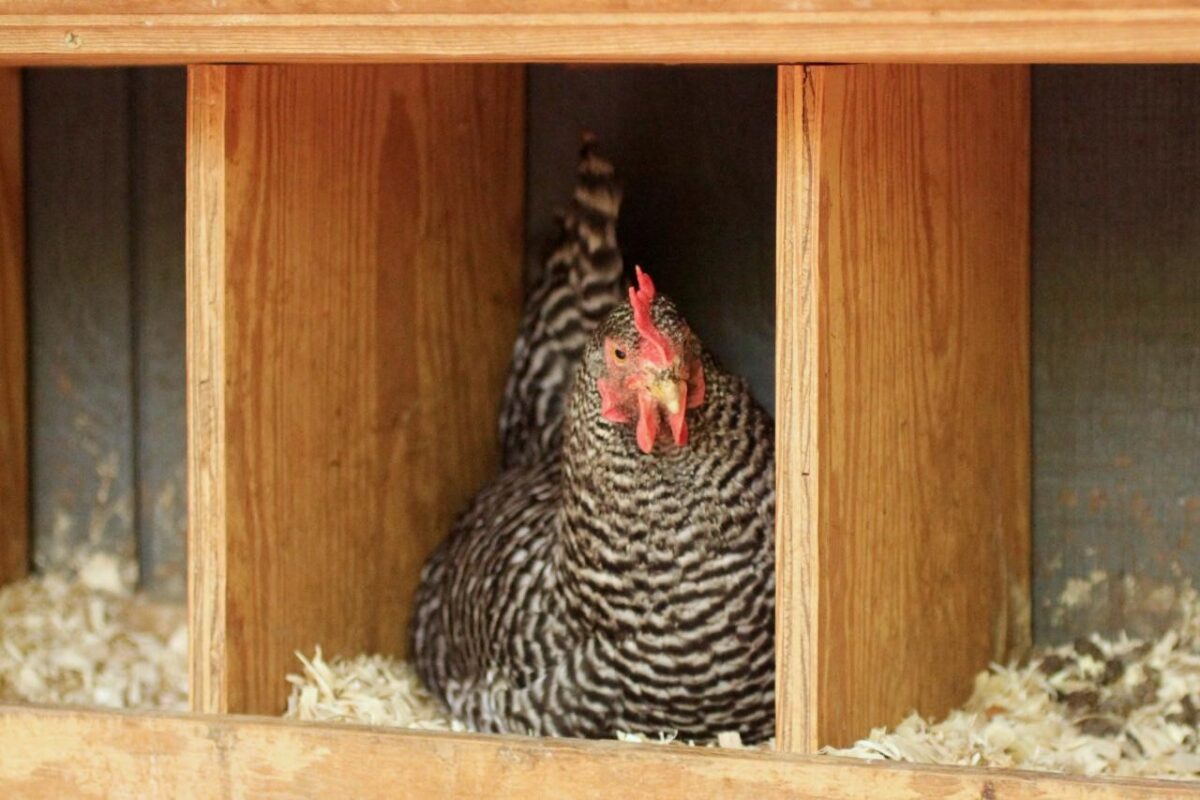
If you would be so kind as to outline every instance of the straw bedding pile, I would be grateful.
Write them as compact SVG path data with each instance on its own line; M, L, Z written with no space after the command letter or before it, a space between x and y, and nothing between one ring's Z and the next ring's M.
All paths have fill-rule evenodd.
M1192 778L1200 774L1200 608L1195 591L1183 594L1180 623L1155 642L1121 637L1110 640L1095 636L1040 652L1026 663L994 667L976 677L974 696L941 722L933 723L914 714L893 730L878 729L848 749L825 749L826 754L864 759L1034 769L1088 775L1109 774ZM292 686L286 717L458 731L467 729L460 721L450 719L422 687L410 665L378 655L326 661L319 648L311 659L299 655L303 670L287 677ZM656 738L616 732L617 739L682 744L668 731ZM717 743L722 746L741 746L736 735L726 735Z
M136 569L102 553L86 561L75 577L54 573L31 577L0 589L0 702L23 702L137 709L185 710L187 706L187 643L186 614L183 606L159 604L131 590Z

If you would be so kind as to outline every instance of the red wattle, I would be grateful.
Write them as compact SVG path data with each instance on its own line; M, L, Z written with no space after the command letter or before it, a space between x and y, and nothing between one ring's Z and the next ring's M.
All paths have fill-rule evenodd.
M639 417L636 434L638 445L642 452L647 454L651 453L658 433L659 423L659 417L657 405L654 399L644 394L638 397L639 409Z

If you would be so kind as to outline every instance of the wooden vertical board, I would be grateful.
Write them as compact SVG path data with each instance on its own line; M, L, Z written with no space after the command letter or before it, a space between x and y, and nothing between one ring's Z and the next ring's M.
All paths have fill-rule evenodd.
M187 541L189 628L189 703L192 710L219 713L228 710L227 639L227 557L228 537L225 332L227 313L225 254L225 168L226 67L207 66L188 68L187 127L186 302L188 482L189 533Z
M132 70L130 78L130 219L135 385L135 438L138 559L144 586L163 599L183 599L185 587L186 473L184 270L186 72L183 68Z
M1200 66L1036 67L1033 74L1034 120L1033 246L1035 639L1055 643L1097 630L1155 636L1173 623L1178 610L1176 590L1200 571L1200 268Z
M25 313L24 188L23 179L21 73L16 69L0 69L0 584L21 577L28 570L29 534L26 371L27 367L27 342Z
M404 652L410 601L424 560L469 496L495 468L495 416L518 316L522 231L523 70L518 66L193 67L189 95L189 297L188 301L193 707L203 711L279 712L286 694L285 673L297 667L292 651L321 644L327 653Z
M70 568L91 550L105 550L132 559L135 554L132 325L130 295L130 220L128 210L128 72L123 70L71 70L30 70L26 76L26 156L31 364L31 427L34 564L41 568Z
M815 752L819 745L818 682L819 659L818 615L821 610L819 533L822 516L820 442L819 412L823 410L817 391L825 385L817 352L821 328L818 312L821 291L818 244L822 239L820 205L821 93L825 83L823 71L799 67L781 67L778 76L777 258L776 397L776 592L776 673L777 747L786 752Z
M976 671L1028 642L1029 461L1028 330L1028 69L1021 67L864 66L781 69L780 180L778 398L781 507L779 522L780 736L789 750L848 743L875 725L896 723L912 709L937 716L967 697Z

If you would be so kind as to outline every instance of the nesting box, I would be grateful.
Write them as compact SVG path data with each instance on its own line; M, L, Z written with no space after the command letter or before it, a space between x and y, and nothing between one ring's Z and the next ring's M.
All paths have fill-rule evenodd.
M278 713L293 651L319 641L332 650L404 651L403 631L420 566L467 497L494 467L493 417L519 310L524 97L518 66L195 66L189 96L189 297L189 340L193 697L197 711ZM938 713L960 701L973 673L1027 638L1028 552L1028 75L1024 67L786 67L780 75L778 320L780 734L789 747L844 742L915 707Z
M696 792L749 796L786 790L824 796L896 796L928 790L961 797L1096 790L1127 797L1156 787L940 769L853 765L797 757L825 744L843 744L914 709L936 716L966 698L976 671L1030 643L1029 71L1027 66L912 63L802 65L802 61L915 61L1200 56L1200 14L1181 12L1173 27L1131 5L1132 29L1086 14L1062 30L1035 13L1032 34L1007 7L991 17L963 9L945 19L929 9L802 11L761 9L743 20L727 12L592 10L523 14L482 4L476 13L387 14L363 0L359 15L336 17L320 1L289 17L247 0L209 16L181 0L150 25L80 13L63 0L68 19L0 15L0 56L13 63L53 60L188 61L187 252L189 563L192 710L211 717L133 716L18 710L0 713L0 737L25 737L28 767L0 760L0 777L50 775L64 784L102 772L114 787L143 780L197 794L214 773L246 793L289 787L302 792L381 794L400 785L450 793ZM525 141L524 70L512 60L777 61L776 317L778 754L704 753L630 746L376 731L239 718L281 712L292 652L319 642L332 651L404 651L406 622L420 567L466 499L495 469L494 417L520 309ZM19 235L0 240L5 418L0 459L23 464L23 389L12 389L23 370ZM0 133L0 233L20 229L16 122ZM23 470L0 475L0 518L22 519ZM80 744L71 761L53 748L63 737ZM16 113L0 87L0 115ZM364 63L392 59L465 63Z

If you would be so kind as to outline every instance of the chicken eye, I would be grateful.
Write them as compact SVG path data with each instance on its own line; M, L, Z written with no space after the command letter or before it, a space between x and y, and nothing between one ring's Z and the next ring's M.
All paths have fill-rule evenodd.
M627 355L624 350L618 348L614 348L613 353L614 358L618 361L623 361L626 359Z

